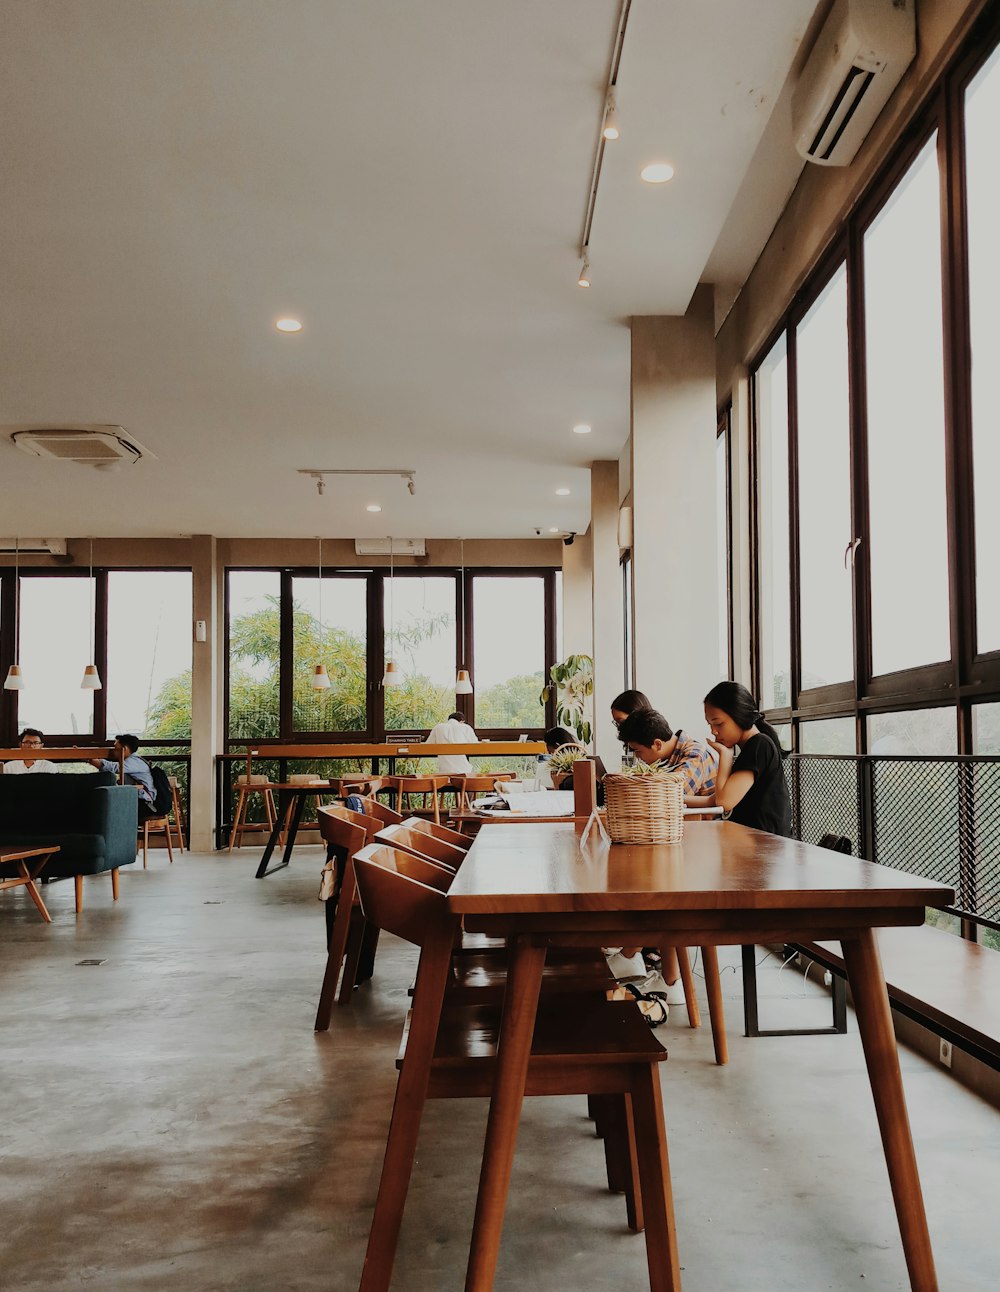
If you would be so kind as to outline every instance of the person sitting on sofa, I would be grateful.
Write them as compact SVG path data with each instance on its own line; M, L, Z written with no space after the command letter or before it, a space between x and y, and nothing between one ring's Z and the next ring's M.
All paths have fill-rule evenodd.
M118 775L119 760L124 753L124 772L127 782L136 785L139 793L138 816L140 822L157 814L154 806L155 794L151 769L146 761L136 755L140 743L135 735L124 733L116 736L113 751L113 759L98 759L90 760L93 767Z
M26 758L22 760L13 760L3 765L2 770L5 775L12 775L34 773L53 773L58 770L56 764L49 760L32 758ZM28 751L43 748L43 733L37 729L26 727L21 734L20 747Z

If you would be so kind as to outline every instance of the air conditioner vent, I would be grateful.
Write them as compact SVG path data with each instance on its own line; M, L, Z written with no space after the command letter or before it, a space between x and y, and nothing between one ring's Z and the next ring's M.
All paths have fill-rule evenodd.
M15 429L10 436L16 447L35 457L74 462L106 470L135 463L144 457L153 458L151 453L126 434L121 426L107 425L88 425L77 427L30 427Z
M363 556L389 555L402 556L422 557L426 555L426 540L420 539L386 538L384 539L357 539L355 543L356 555Z
M65 539L49 538L0 538L0 553L25 555L40 554L65 556L67 552L67 543Z
M916 51L915 0L835 0L803 66L792 94L792 122L797 151L808 161L825 166L849 166L913 59Z

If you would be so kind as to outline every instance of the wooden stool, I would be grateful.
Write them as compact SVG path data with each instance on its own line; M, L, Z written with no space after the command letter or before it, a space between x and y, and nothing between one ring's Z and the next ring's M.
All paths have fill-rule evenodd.
M172 801L172 808L175 827L177 833L179 850L183 854L185 850L185 836L187 832L187 824L183 809L182 799L180 794L178 778L171 775L168 779L171 791Z
M245 774L235 779L234 784L239 791L236 811L229 843L228 851L232 852L234 845L241 847L243 830L265 830L269 833L273 828L276 818L276 810L273 796L268 777L262 774ZM249 794L262 793L267 820L266 825L259 823L247 823L246 818Z
M432 795L434 823L440 824L440 792L449 785L450 777L443 775L435 776L399 776L386 778L386 786L396 791L395 810L402 813L404 795L412 797L415 793L422 795L422 808L426 811L428 794Z

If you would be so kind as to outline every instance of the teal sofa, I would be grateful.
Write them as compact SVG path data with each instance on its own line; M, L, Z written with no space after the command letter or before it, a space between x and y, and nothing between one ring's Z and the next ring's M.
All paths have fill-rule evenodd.
M132 786L118 786L113 775L105 771L85 774L60 773L0 776L0 847L9 849L56 845L61 849L47 864L42 878L74 877L77 912L82 909L82 876L111 871L114 900L118 898L118 868L136 861L138 794Z

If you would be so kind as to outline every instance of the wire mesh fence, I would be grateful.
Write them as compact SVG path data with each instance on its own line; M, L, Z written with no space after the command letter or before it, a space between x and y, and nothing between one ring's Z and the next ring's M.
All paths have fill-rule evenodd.
M1000 758L981 756L853 756L803 754L790 756L785 763L793 807L793 832L802 840L815 843L827 831L850 837L855 853L878 863L938 881L956 889L955 913L996 927L1000 922Z

